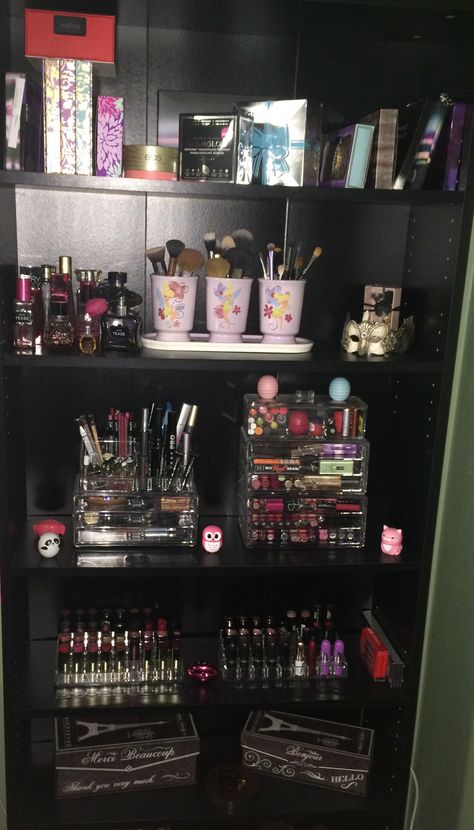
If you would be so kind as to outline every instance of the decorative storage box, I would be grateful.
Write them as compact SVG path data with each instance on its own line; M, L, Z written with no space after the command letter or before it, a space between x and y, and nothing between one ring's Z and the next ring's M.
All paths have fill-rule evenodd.
M86 716L82 719L71 717L55 719L56 747L55 763L56 775L56 797L61 798L115 793L195 783L196 758L199 753L199 738L191 715L186 713L168 713L162 721L147 721L137 718L121 723L116 723L106 717L101 717L100 722Z
M366 795L373 752L374 730L351 725L321 720L294 714L259 711L250 714L241 735L243 764L258 772L277 777L281 780L292 780L361 795Z
M25 56L43 58L66 58L113 64L115 59L115 15L84 14L25 8Z
M243 429L241 435L241 479L246 482L250 490L258 496L268 495L277 497L319 491L362 494L366 492L368 471L369 443L364 439L352 440L348 439L343 443L331 441L303 443L297 439L290 438L283 444L269 440L247 440Z
M81 473L76 478L73 501L73 518L74 542L76 546L161 546L191 546L197 543L198 507L198 495L191 475L183 487L179 476L172 482L145 477L140 470L140 461L134 449L126 458L111 454L103 442L105 463L99 466L86 463L83 451L81 457Z
M255 439L267 439L271 437L282 439L293 438L317 440L344 438L360 438L365 435L367 410L367 404L358 397L350 396L343 402L336 402L324 395L315 395L311 390L289 395L282 394L270 401L264 401L256 395L248 394L244 395L244 406L248 435Z

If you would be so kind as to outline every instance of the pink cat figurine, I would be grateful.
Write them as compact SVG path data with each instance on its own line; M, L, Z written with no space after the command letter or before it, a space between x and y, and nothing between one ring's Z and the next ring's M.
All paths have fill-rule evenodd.
M390 527L384 525L381 537L381 549L383 553L395 556L399 555L402 550L402 545L403 537L402 530Z

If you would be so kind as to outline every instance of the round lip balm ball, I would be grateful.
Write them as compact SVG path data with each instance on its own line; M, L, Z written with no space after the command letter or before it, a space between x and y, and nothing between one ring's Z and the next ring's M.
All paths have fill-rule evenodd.
M332 379L329 385L329 396L333 401L338 402L346 401L350 394L351 389L349 381L343 377L337 377Z
M306 412L299 410L294 410L290 412L288 419L288 427L290 435L306 435L309 431L309 418Z
M271 375L264 375L259 380L257 386L257 392L260 398L265 401L269 401L274 399L278 393L279 386L277 378Z

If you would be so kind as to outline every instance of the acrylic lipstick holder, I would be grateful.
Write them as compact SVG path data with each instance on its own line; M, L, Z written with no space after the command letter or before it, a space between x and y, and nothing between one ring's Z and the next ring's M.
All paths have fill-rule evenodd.
M322 659L320 647L314 643L312 647L306 645L306 662L301 666L296 659L297 643L290 638L284 641L280 638L266 638L257 641L250 636L243 650L241 643L227 639L221 634L219 641L218 665L222 679L237 686L281 687L305 684L309 682L326 682L345 679L348 673L347 661L344 656L340 659L335 657L333 645L327 659Z
M55 676L55 685L58 695L62 697L134 695L149 695L176 692L184 678L184 666L181 654L181 643L173 641L171 636L158 636L156 632L123 632L120 637L112 630L107 638L100 631L93 635L71 631L68 644L60 634L58 640L57 668Z
M191 546L196 544L199 513L199 501L192 474L184 484L178 468L172 481L164 475L160 477L148 476L146 465L139 455L133 442L122 455L106 442L101 442L105 464L85 463L85 453L81 449L80 470L75 482L73 497L73 516L74 544L79 547L92 546L118 547L143 546Z
M302 391L295 394L282 394L269 401L264 400L255 395L249 394L244 395L244 416L245 428L249 437L256 441L272 440L276 441L296 437L301 440L318 442L326 440L359 439L365 437L367 414L367 404L358 397L350 396L343 402L336 402L324 395L316 395L311 391Z

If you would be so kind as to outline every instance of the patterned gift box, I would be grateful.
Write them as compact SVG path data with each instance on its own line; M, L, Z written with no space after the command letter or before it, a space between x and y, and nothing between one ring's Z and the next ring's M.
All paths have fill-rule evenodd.
M62 174L75 174L76 170L76 66L75 61L61 58L59 62L60 84L60 138L61 170Z
M253 183L272 185L301 186L304 182L305 152L310 152L310 143L307 139L307 113L308 105L306 99L253 102L236 105L237 110L254 118L253 143Z
M93 109L92 90L92 63L88 61L76 61L76 174L92 175L93 147L93 122L92 113Z
M97 141L96 176L120 177L122 173L122 157L124 114L124 99L120 97L106 96L98 96L97 107Z
M61 122L60 99L60 64L59 59L51 58L44 58L43 63L43 95L44 117L44 168L47 173L61 173Z

